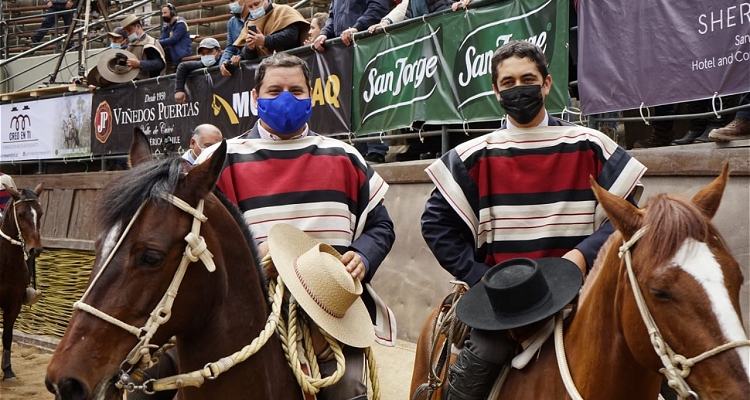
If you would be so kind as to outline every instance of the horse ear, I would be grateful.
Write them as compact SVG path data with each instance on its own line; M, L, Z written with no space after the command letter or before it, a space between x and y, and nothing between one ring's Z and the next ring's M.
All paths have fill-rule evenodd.
M43 190L43 188L44 182L40 182L39 185L38 183L34 189L34 191L38 198L38 195L39 197Z
M198 191L198 195L202 198L212 191L223 169L226 157L227 145L226 140L222 140L218 147L208 159L192 168L185 179L187 183Z
M149 142L145 135L139 127L135 127L134 130L134 134L129 153L129 165L133 167L147 161L152 160Z
M712 219L716 213L720 204L726 184L728 180L729 172L729 165L726 161L719 176L708 185L702 189L693 197L692 202L698 208L710 219Z
M14 188L5 184L3 184L3 186L9 195L15 200L19 200L21 196L20 192L19 192Z
M591 175L590 182L595 195L598 201L617 230L619 230L626 238L630 238L642 226L643 220L643 212L626 200L609 192L601 187Z

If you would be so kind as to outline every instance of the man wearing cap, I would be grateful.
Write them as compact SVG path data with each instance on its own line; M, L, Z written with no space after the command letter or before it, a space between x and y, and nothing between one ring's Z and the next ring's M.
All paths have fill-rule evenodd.
M571 261L584 273L591 267L598 251L614 229L597 203L589 183L589 175L609 191L634 203L640 188L639 179L647 169L610 139L598 131L571 125L550 117L544 107L544 100L550 92L552 78L548 73L544 55L538 47L526 41L513 41L504 45L495 52L491 60L493 91L508 117L502 129L456 146L427 168L426 172L436 186L427 202L421 220L423 237L442 267L471 286L477 285L490 267L517 257L536 259L544 257L561 257ZM506 331L475 329L450 370L445 399L486 399L500 369L514 353L516 344L507 338Z
M161 17L163 22L161 36L158 41L162 48L166 50L165 55L167 61L177 66L183 58L190 56L192 52L191 41L187 21L182 17L178 15L175 8L171 3L167 3L161 10Z
M110 49L127 49L128 45L128 41L127 34L122 27L117 27L112 31L107 33L110 39Z
M341 141L318 135L310 130L307 123L312 113L310 71L306 63L298 57L284 53L277 53L262 60L256 71L251 101L257 105L259 120L251 130L236 138L227 141L227 160L217 185L230 201L238 206L260 246L261 254L268 251L269 232L279 223L285 223L309 234L318 242L329 244L341 255L340 262L347 272L366 287L390 250L395 239L393 224L383 203L388 184L367 164L355 148ZM347 348L347 375L335 385L327 388L318 395L320 400L366 399L367 388L361 380L363 368L363 350ZM362 296L372 316L378 299L368 287ZM211 156L215 146L202 152L197 164ZM276 268L270 264L265 273L270 279L276 276ZM374 325L366 324L359 329L371 331Z
M141 68L136 79L145 79L163 75L166 63L166 58L163 49L157 40L145 33L142 27L140 18L133 14L129 14L121 21L121 26L128 35L129 44L127 50L135 55L135 59L129 59L125 62L129 68ZM100 67L100 74L102 72Z
M235 56L220 65L220 70L223 76L230 76L234 69L239 65L239 61L253 59L278 51L289 50L303 45L306 33L309 29L309 23L296 9L284 4L274 4L267 0L246 0L245 4L249 11L243 27L236 40L231 44L241 51L239 57Z
M189 145L189 150L184 153L182 157L184 159L191 164L194 164L196 160L203 150L213 145L222 141L223 137L221 131L215 126L211 124L200 124L194 130Z
M199 55L201 56L201 60L197 61L186 61L179 64L177 68L175 80L175 88L174 99L176 103L183 104L186 100L185 83L190 73L195 70L210 67L216 64L221 56L222 52L219 42L213 38L204 38L200 43L197 50Z

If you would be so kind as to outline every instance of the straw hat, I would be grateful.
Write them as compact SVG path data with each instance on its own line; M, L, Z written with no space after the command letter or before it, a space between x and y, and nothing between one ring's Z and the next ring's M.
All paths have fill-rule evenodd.
M542 258L535 261L527 258L514 258L495 265L486 272L482 280L465 293L457 305L456 316L469 327L486 330L504 330L516 328L540 321L554 314L565 307L577 295L582 284L582 274L577 265L571 261L561 258Z
M142 17L138 17L137 15L133 14L126 14L123 19L120 23L120 27L124 28L135 23L137 23L141 24L141 21Z
M86 80L89 85L93 85L99 87L103 87L112 84L112 83L101 77L98 71L98 67L94 65L89 71L86 76Z
M5 190L5 188L3 185L7 186L15 190L16 188L14 181L10 175L0 173L0 190Z
M268 236L268 246L276 269L291 294L302 308L316 324L339 341L350 346L360 348L368 347L374 342L375 336L371 318L360 296L364 290L360 281L352 278L340 260L341 256L335 249L326 244L321 244L301 230L286 224L277 224L270 229Z
M131 68L126 65L127 59L137 59L135 55L129 51L120 49L110 49L101 53L97 65L97 69L100 77L111 83L116 83L129 82L136 78L140 72L140 68Z

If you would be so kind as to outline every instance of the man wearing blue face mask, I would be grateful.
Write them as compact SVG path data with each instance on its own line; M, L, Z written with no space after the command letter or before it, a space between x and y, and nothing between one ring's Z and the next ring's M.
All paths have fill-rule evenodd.
M504 45L494 53L491 62L492 88L508 118L501 129L456 146L427 168L426 172L436 186L427 202L421 220L423 237L442 267L470 286L477 284L491 266L515 258L563 257L575 263L585 276L600 248L614 229L604 216L590 187L589 176L593 177L605 189L634 203L640 192L639 179L647 169L602 132L572 125L549 116L543 105L552 85L543 52L537 46L525 41L513 41ZM502 367L509 362L519 345L513 340L514 332L474 329L450 370L443 400L469 400L486 399Z
M222 52L219 42L214 38L205 38L200 43L197 50L201 57L201 61L186 61L179 64L177 68L175 79L175 88L174 99L176 103L181 104L186 101L185 83L190 73L195 70L203 68L207 68L215 65L221 56Z
M366 286L390 250L395 238L393 224L382 201L389 186L365 161L355 148L341 141L317 135L306 125L312 113L310 74L307 64L297 57L284 53L276 53L262 61L257 68L252 96L257 105L259 120L252 129L235 139L228 140L225 167L217 185L230 201L238 206L260 246L261 255L267 254L268 248L265 244L270 229L277 223L290 224L314 237L318 242L331 244L342 256L342 267ZM346 373L337 384L322 389L317 398L321 400L367 400L367 389L363 381L363 349L345 346ZM315 348L322 377L330 376L336 368L335 361L323 345ZM372 316L374 309L374 293L367 289L362 296ZM206 160L215 150L216 146L202 152L196 163ZM264 272L270 279L277 276L275 266L269 265ZM374 329L371 324L360 329Z
M110 39L110 49L127 49L128 44L128 40L127 35L124 30L124 29L120 27L116 27L112 32L107 33Z
M141 24L141 18L133 14L125 16L121 23L121 26L127 34L129 43L127 50L135 55L137 59L127 59L127 65L132 68L140 68L140 72L136 79L145 79L158 76L163 75L166 64L166 58L163 49L157 40L145 33Z

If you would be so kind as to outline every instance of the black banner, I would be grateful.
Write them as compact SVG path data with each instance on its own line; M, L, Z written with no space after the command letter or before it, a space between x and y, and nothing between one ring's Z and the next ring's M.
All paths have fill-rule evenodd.
M222 77L218 70L190 75L185 86L187 101L183 104L175 104L174 99L174 75L161 79L120 86L113 89L100 89L94 94L92 102L92 153L98 155L126 153L129 148L134 127L140 127L150 140L153 153L180 153L188 150L191 133L195 126L205 123L216 125L226 138L235 137L250 129L258 118L252 112L251 97L257 63L246 63L230 77ZM307 62L311 69L312 87L311 96L314 109L310 124L311 130L323 134L349 133L351 129L352 48L339 43L320 53L309 50L295 54Z

